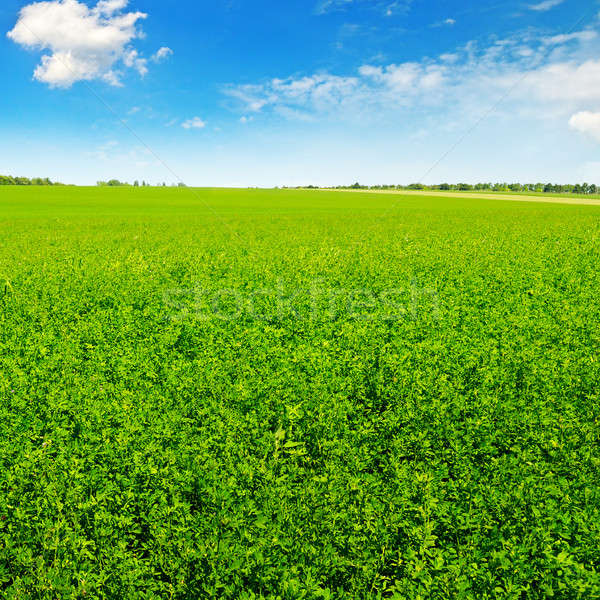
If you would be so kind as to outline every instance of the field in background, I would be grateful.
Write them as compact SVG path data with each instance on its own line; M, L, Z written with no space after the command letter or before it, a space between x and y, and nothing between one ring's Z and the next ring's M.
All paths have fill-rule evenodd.
M479 191L474 190L468 191L424 190L381 190L377 189L361 190L351 190L331 189L319 188L326 192L336 191L362 193L369 193L390 194L400 196L409 196L411 195L433 197L458 198L475 198L489 200L521 201L530 202L541 202L565 204L594 205L600 205L600 195L596 194L558 194L538 192L501 192Z
M428 598L600 598L600 269L600 211L597 207L403 195L400 202L385 194L299 191L0 187L0 595L4 598Z

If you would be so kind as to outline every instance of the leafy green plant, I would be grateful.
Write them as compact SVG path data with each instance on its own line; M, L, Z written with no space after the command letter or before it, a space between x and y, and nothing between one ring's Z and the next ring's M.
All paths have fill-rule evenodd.
M133 188L5 188L0 192L0 597L37 598L202 598L587 599L600 597L600 447L599 424L600 214L595 207L407 196L390 212L386 195L334 192ZM242 308L231 313L209 313L212 296L195 296L197 289L228 293ZM400 291L395 319L371 306L387 289ZM335 290L335 311L326 295L316 301L305 290ZM349 311L342 291L360 291ZM254 313L246 309L249 297L257 302Z

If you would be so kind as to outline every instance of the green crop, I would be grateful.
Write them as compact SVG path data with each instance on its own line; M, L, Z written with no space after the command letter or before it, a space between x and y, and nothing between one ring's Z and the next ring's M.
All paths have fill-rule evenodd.
M307 191L0 187L0 598L253 599L592 599L600 596L600 208L536 203Z

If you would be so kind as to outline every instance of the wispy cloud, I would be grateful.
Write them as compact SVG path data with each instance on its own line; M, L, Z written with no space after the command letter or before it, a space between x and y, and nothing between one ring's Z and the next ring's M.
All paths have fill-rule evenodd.
M316 5L314 10L315 14L320 15L325 14L332 11L341 9L345 7L353 2L353 0L320 0L320 2Z
M118 142L114 140L110 140L102 144L95 149L86 153L90 157L96 159L96 160L107 161L113 158L119 146Z
M77 81L99 79L114 85L121 85L121 80L117 65L134 69L142 76L146 74L148 61L130 44L142 35L137 28L138 22L148 16L142 12L123 12L129 0L102 0L93 9L78 0L52 0L28 5L21 9L16 26L6 35L15 42L28 48L46 51L34 72L35 79L55 87L69 87Z
M152 56L152 60L157 63L161 62L173 55L173 51L168 47L162 47Z
M206 126L206 122L197 116L183 122L181 126L185 129L201 129Z
M131 165L140 168L152 166L158 167L161 163L155 159L149 149L143 146L139 146L127 147L114 140L110 140L100 145L93 150L85 153L86 157L112 165Z
M530 9L536 11L540 12L544 12L563 4L565 0L545 0L541 2L536 4L534 4L529 6Z
M314 13L318 15L322 15L333 12L346 10L352 6L359 6L373 9L388 17L393 15L407 12L414 0L319 0L314 9Z
M550 37L530 32L506 39L492 40L486 45L471 42L453 52L434 59L425 58L420 61L384 65L364 64L352 74L317 73L300 77L277 78L261 83L230 86L223 91L238 107L242 114L275 114L286 119L317 119L358 121L374 120L394 114L396 120L404 118L412 122L416 113L434 115L448 121L451 114L457 118L471 120L484 113L506 95L503 106L508 114L525 114L534 118L562 118L566 124L570 115L600 103L600 60L598 56L598 33L592 30L584 30L567 35Z
M456 24L456 20L452 18L448 18L442 21L438 22L437 22L432 25L434 28L447 26L451 27L455 25Z

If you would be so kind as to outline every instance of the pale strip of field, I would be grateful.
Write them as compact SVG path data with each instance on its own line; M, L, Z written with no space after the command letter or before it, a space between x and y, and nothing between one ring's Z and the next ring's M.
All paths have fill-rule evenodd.
M522 195L503 193L458 192L431 190L391 190L327 189L324 191L354 192L400 195L413 195L435 197L443 197L473 199L484 199L523 202L554 203L580 205L596 205L600 206L600 199L596 198L586 198L550 196L544 196Z

